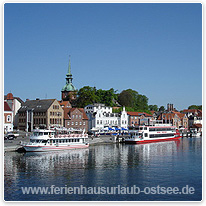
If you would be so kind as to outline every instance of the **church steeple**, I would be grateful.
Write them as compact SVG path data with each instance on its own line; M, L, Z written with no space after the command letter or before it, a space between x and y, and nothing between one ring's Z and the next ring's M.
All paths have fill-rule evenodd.
M73 78L71 72L71 60L69 55L69 59L68 72L66 75L66 85L62 88L61 93L62 91L62 100L76 99L74 98L76 98L75 93L76 95L77 90L73 84L72 83Z
M71 72L71 65L70 54L69 56L69 60L68 73L66 74L66 78L67 82L65 83L69 84L72 84L72 80L73 80Z

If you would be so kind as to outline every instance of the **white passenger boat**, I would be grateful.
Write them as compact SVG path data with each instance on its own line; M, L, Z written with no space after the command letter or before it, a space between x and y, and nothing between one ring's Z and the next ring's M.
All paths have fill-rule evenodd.
M61 150L65 150L81 148L86 148L89 146L88 139L88 134L84 134L84 131L81 131L81 133L77 133L77 131L71 133L70 131L64 130L54 130L36 129L38 130L34 130L33 134L30 138L30 142L28 143L23 143L21 144L27 152L39 152L48 151L55 150L53 151Z
M181 137L179 132L176 128L176 127L169 124L153 124L151 125L147 125L135 127L130 127L129 130L130 136L126 137L125 136L124 142L126 143L141 144L155 142L169 141L173 140L177 140Z

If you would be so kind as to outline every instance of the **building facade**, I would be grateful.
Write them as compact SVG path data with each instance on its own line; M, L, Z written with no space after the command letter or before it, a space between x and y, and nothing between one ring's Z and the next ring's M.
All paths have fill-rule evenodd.
M61 106L57 100L55 99L45 99L43 100L38 99L34 100L28 100L24 103L22 105L18 112L19 116L18 127L21 130L29 131L33 131L33 129L43 127L41 128L46 128L48 129L52 127L63 127L63 118L64 112Z
M149 125L151 120L154 120L153 115L147 114L149 113L141 112L127 112L128 116L128 125L131 126L145 125Z
M83 108L64 108L64 127L68 128L75 129L85 130L85 132L88 132L88 118Z
M18 97L14 97L12 93L8 93L8 94L4 96L4 100L6 101L13 112L13 124L14 128L17 128L18 124L18 113L17 113L21 106L24 102Z
M188 119L186 115L179 112L173 112L169 113L162 113L158 118L158 120L163 120L163 123L169 124L173 124L172 125L179 129L180 128L184 128L188 129Z
M13 112L6 101L4 101L4 133L11 132L13 131Z
M200 129L200 126L202 129L202 110L196 109L185 109L187 110L183 110L182 113L183 113L187 116L189 121L188 123L188 127L191 128L195 128L197 125Z
M103 104L94 103L96 104L87 105L84 109L88 118L88 130L91 131L94 129L100 130L105 128L108 127L120 127L127 128L128 126L128 118L127 113L125 110L125 108L123 108L123 111L119 113L112 113L112 107L108 107Z

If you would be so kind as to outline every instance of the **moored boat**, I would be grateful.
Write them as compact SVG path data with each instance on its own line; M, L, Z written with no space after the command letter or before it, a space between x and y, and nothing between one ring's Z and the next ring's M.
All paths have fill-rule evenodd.
M81 148L86 148L89 146L88 139L88 134L84 134L84 130L79 133L77 133L77 131L71 133L71 131L65 130L52 130L40 129L36 129L30 137L30 142L28 143L22 143L23 148L28 152L35 152L52 151L65 150Z
M181 136L179 130L176 129L176 127L169 124L154 124L152 125L146 125L135 127L129 127L129 130L130 136L125 137L124 142L126 143L141 144L155 142L169 141L174 140L178 140Z

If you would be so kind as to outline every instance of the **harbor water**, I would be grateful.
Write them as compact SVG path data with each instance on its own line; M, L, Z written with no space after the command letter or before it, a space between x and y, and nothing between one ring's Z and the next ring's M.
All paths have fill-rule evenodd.
M145 144L141 145L113 144L95 145L91 146L87 149L82 149L65 151L38 153L26 153L6 152L4 158L4 199L7 201L202 201L202 138L184 138L179 140L175 141ZM49 188L46 194L38 192L38 194L26 193L21 189L26 187L37 188ZM175 188L185 192L173 193L164 192L168 188ZM76 192L68 191L67 188L76 188ZM188 188L192 188L192 194L187 193ZM59 188L64 188L59 192ZM138 187L142 192L138 192ZM96 190L100 187L100 191Z

